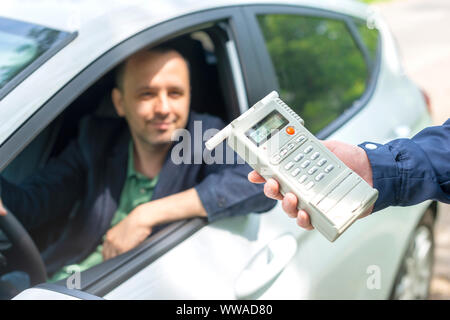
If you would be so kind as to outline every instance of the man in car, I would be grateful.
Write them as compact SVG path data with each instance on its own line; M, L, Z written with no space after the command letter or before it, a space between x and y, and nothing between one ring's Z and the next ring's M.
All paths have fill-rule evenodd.
M196 217L205 217L211 222L221 218L253 212L265 212L275 205L275 201L265 198L262 187L248 183L247 177L250 167L240 164L192 164L188 163L176 164L170 159L174 144L171 139L176 130L185 128L192 134L192 146L202 138L205 131L212 128L220 129L225 125L219 118L190 112L190 73L188 63L178 51L165 47L139 51L118 68L115 87L112 91L112 99L116 112L122 119L110 119L90 117L82 122L78 139L70 144L57 159L52 159L45 169L18 186L1 179L0 192L4 205L30 230L63 215L69 215L75 204L79 201L78 209L61 237L42 254L49 274L55 273L51 280L57 280L68 276L74 265L81 271L136 247L153 232L166 223ZM201 121L202 132L194 132L194 121ZM195 152L203 154L204 143L201 139L201 148L190 148Z

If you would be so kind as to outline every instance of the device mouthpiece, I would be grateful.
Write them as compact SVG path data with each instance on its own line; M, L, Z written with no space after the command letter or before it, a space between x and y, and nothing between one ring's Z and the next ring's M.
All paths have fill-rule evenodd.
M208 150L212 150L218 146L221 142L227 138L228 138L231 133L232 129L231 124L229 124L215 135L208 140L205 145Z

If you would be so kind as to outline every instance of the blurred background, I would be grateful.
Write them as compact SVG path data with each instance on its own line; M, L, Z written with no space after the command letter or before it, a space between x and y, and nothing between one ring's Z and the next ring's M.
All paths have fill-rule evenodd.
M433 122L437 124L441 124L450 117L450 83L449 79L450 71L450 0L363 0L363 2L369 3L379 10L388 23L397 41L406 73L426 92L431 102ZM431 285L430 299L450 299L450 206L440 203L438 209L438 218L435 230L435 261L433 277Z

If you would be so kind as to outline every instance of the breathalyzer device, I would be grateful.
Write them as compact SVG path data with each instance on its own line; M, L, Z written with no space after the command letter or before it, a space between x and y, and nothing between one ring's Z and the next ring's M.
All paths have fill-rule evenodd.
M298 197L298 209L302 209L309 213L311 224L331 242L335 241L349 226L375 202L378 196L378 191L373 188L358 175L349 168L330 151L311 133L304 126L304 121L289 107L280 99L277 92L273 91L228 125L206 142L207 149L212 150L225 139L231 148L265 179L272 178L278 181L281 195L291 192Z

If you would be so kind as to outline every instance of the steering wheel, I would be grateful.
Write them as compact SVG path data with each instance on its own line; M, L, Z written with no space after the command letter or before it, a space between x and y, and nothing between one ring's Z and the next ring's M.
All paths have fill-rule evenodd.
M46 272L45 265L39 252L34 242L28 233L22 225L8 209L6 216L0 216L0 229L6 236L10 242L15 252L21 252L21 269L26 272L27 272L30 277L31 286L34 286L40 283L46 282Z

